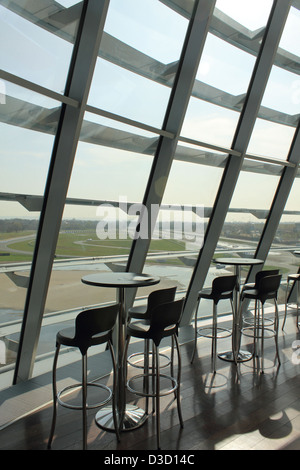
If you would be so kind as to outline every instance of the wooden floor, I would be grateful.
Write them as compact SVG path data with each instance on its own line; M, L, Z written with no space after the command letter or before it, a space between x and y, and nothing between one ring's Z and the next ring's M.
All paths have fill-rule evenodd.
M300 340L294 317L290 315L286 324L285 332L280 331L280 347L281 367L273 366L275 351L273 338L265 342L265 373L261 374L256 368L253 360L236 367L231 363L218 359L215 383L211 383L209 373L211 369L210 352L210 340L198 338L198 354L191 366L192 343L182 344L181 349L183 366L182 373L181 403L184 422L184 428L180 429L175 401L169 396L161 399L161 450L194 452L200 450L293 450L300 449L300 380L297 350L293 349L294 341ZM0 436L0 450L46 450L52 414L51 407L46 407L14 423L2 430ZM98 428L94 420L95 410L90 410L88 421L88 450L125 451L150 450L156 450L155 428L155 415L150 414L145 424L137 430L122 433L121 442L117 443L114 433L106 432ZM80 450L82 445L81 412L59 407L55 436L52 447L53 450ZM225 339L217 343L219 352L230 346L230 340ZM245 348L251 350L251 346L244 337L243 344ZM129 395L128 400L133 400L133 396Z

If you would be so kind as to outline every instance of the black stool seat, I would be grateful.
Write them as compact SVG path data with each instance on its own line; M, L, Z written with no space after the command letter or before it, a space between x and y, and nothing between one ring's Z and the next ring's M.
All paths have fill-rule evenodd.
M94 345L103 344L111 339L111 329L91 336L84 342L83 338L80 338L80 340L76 334L76 327L69 327L58 332L56 337L56 341L62 345L73 347L77 347L81 350L86 350L90 347Z
M128 309L128 313L129 319L132 318L141 319L145 319L147 318L148 304L143 304L145 305L135 306L134 306ZM149 297L148 300L149 302Z
M263 270L256 273L255 278L255 282L253 283L248 283L244 284L243 289L242 287L241 297L243 297L243 293L247 290L249 290L258 289L260 281L263 277L265 277L273 275L278 275L280 270L276 269L272 269L274 270ZM243 319L244 323L248 323L248 324L252 325L254 320L252 315L248 318L246 317ZM265 318L265 321L269 323L270 324L272 324L272 320L270 319Z
M232 290L230 290L222 292L215 292L212 288L209 292L205 291L203 291L199 292L198 297L198 299L203 298L203 299L207 299L215 301L215 303L217 303L221 300L230 299L232 298Z
M253 326L242 327L241 331L244 335L253 337L254 341L254 349L255 349L253 357L255 357L256 347L256 341L261 338L261 371L264 372L264 341L266 332L271 332L271 336L275 337L276 355L280 366L280 359L278 345L278 312L277 299L278 291L280 284L282 275L273 275L269 276L262 276L257 287L258 288L242 291L240 309L239 314L240 318L239 325L242 324L241 319L243 312L243 307L246 300L255 300L254 321ZM273 300L275 305L275 314L272 328L266 327L265 323L264 306L266 301ZM258 306L257 302L261 302L261 310L257 308Z
M209 290L205 289L199 292L198 297L198 302L196 308L194 330L195 334L194 339L194 347L191 360L191 364L193 362L197 345L197 337L202 336L207 337L212 339L212 351L213 369L214 375L216 372L216 360L217 338L224 338L232 335L232 330L227 328L219 328L217 321L217 306L220 300L230 300L232 311L234 314L233 303L233 292L236 285L237 275L232 275L230 276L221 276L217 277L213 280L211 288ZM197 323L198 319L197 314L201 298L203 299L213 300L213 317L212 326L210 327L197 328Z
M149 294L146 304L134 306L128 309L128 318L130 322L137 320L141 320L145 325L149 325L149 319L150 313L157 305L173 301L175 297L177 286L171 287L155 290ZM149 341L145 341L144 352L137 352L132 354L128 357L128 361L131 366L142 369L145 367L143 362L141 366L139 361L136 359L140 356L143 356L144 362L146 356L152 355L152 351L149 350ZM171 363L172 359L162 353L161 356L165 358L165 363L160 367L166 367Z
M282 327L282 331L284 328L287 314L288 302L288 295L291 291L294 285L296 284L297 288L296 294L297 298L296 299L297 313L297 317L296 324L299 331L299 320L298 322L299 314L299 289L300 273L295 273L297 274L289 274L287 278L286 298L285 299L285 312L284 319ZM289 289L289 283L291 282L293 283L290 292Z
M48 444L48 448L51 448L56 423L57 405L58 403L68 408L82 410L83 434L83 449L87 449L87 420L86 411L91 408L99 407L105 405L112 397L113 405L114 425L118 441L119 439L119 432L115 407L116 367L116 363L111 341L112 337L112 333L119 310L119 305L115 304L111 306L91 309L82 311L77 315L74 327L64 329L58 332L56 336L56 350L53 365L53 376L52 380L53 392L53 413L52 422ZM113 390L103 384L87 383L87 352L90 347L104 343L108 344L111 356L113 368ZM56 376L57 363L61 345L78 348L82 356L82 383L70 385L57 393ZM87 405L87 386L95 386L107 391L107 398L98 403L91 405ZM62 394L68 390L79 387L82 391L82 405L76 406L68 404L62 400Z
M149 320L148 324L141 322L134 322L129 324L127 328L127 337L124 357L126 358L128 346L131 337L153 341L154 365L150 374L146 362L145 373L133 377L127 381L127 388L132 392L138 395L148 397L155 397L156 405L156 415L157 447L160 448L160 396L176 392L177 404L177 408L181 427L183 427L183 423L180 405L180 386L181 360L178 339L178 329L184 302L184 298L158 305L149 312ZM173 337L176 345L178 361L178 370L176 379L172 376L167 376L160 373L159 360L159 347L162 339L167 337ZM150 377L155 378L155 390L151 393L148 386L144 387L142 391L137 390L132 384L137 378L142 378L143 382ZM160 379L162 377L170 379L172 383L172 388L161 394L160 387Z
M134 306L128 309L128 315L129 319L140 319L145 320L149 319L151 310L158 305L164 303L173 301L175 297L177 287L173 287L155 290L150 293L147 300L147 304L139 306Z
M253 283L245 283L242 289L242 293L246 290L253 289L257 289L259 285L261 279L264 277L272 275L277 275L279 274L279 270L275 269L277 270L263 270L256 273L255 278L255 282Z

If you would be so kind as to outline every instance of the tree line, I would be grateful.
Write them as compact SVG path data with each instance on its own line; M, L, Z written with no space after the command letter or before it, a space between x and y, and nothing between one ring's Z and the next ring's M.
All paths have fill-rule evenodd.
M39 219L34 219L13 218L9 219L0 219L0 232L3 233L21 232L26 231L35 231L38 229ZM96 230L96 226L99 221L85 220L71 219L67 219L62 221L61 226L61 230Z

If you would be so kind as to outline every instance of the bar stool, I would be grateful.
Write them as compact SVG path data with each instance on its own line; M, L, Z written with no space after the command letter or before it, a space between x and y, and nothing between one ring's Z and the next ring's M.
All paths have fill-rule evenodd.
M279 274L279 270L264 270L257 272L255 276L255 282L253 283L245 283L242 289L241 294L246 290L253 289L257 289L260 281L263 277L274 275L278 275Z
M245 300L255 300L254 322L253 326L241 327L241 333L249 337L253 337L254 343L254 358L256 354L256 344L259 339L261 339L261 370L264 374L264 345L265 333L269 333L269 338L274 337L276 349L276 356L280 366L280 359L278 345L278 312L277 299L278 291L280 284L282 275L273 275L271 276L267 276L262 278L257 288L246 290L242 293L239 313L240 321L243 314L243 308ZM264 313L264 305L267 300L273 300L275 305L275 315L273 324L266 327ZM258 301L261 305L261 309L258 308ZM238 322L241 326L241 321Z
M292 290L296 283L297 288L296 291L297 298L296 302L297 308L297 321L296 319L297 328L299 329L298 317L299 313L299 290L300 278L300 274L289 274L287 278L286 298L285 299L285 313L282 328L283 331L286 319L288 303L288 295ZM289 293L289 283L292 282L292 286Z
M225 338L232 335L232 329L218 327L217 318L217 307L220 300L225 300L229 299L231 304L232 312L234 315L233 300L233 293L236 283L237 275L232 275L230 276L221 276L214 279L210 291L204 290L199 292L198 297L198 301L196 309L194 328L195 333L194 340L194 347L191 360L191 364L193 362L197 346L197 336L212 338L212 351L213 369L214 375L216 372L216 363L217 341L220 338ZM202 327L197 329L197 314L201 298L202 299L208 299L213 301L213 319L211 327Z
M154 368L150 371L146 369L145 373L134 376L127 381L127 389L138 396L147 397L154 397L156 404L156 424L157 448L160 449L160 397L176 392L177 409L181 427L183 427L183 423L180 402L180 387L181 365L181 358L178 340L178 329L184 302L184 298L181 299L158 305L151 310L148 325L144 322L133 322L128 325L127 330L127 336L124 356L126 363L125 367L127 367L127 351L131 337L147 340L152 340L154 349ZM159 347L162 339L168 337L173 337L177 352L177 377L169 376L160 373L159 360ZM151 392L143 386L141 391L135 388L133 382L140 379L144 380L151 377L155 382L155 389ZM165 391L160 390L160 378L165 378L171 382L171 388Z
M175 297L177 286L174 287L161 289L153 291L148 295L147 304L139 306L135 306L128 309L128 320L131 321L136 319L144 321L147 324L149 324L150 313L157 305L173 301ZM144 368L144 364L143 366L138 365L138 363L133 362L133 359L139 356L149 357L152 353L149 349L149 341L145 339L144 346L144 352L139 352L131 354L128 358L128 361L131 366L139 368ZM167 363L162 366L165 367L171 363L171 359L167 356L161 353L161 357L167 358Z
M119 432L115 410L116 364L114 353L111 340L113 327L114 327L119 310L119 305L115 304L111 306L91 309L80 312L76 318L74 327L64 329L58 332L56 336L56 350L54 358L52 375L53 397L53 413L52 422L48 444L50 450L55 429L58 403L63 406L71 409L82 410L83 438L83 449L87 449L87 410L100 407L106 404L112 397L112 406L114 414L114 423L117 439L120 440ZM113 385L112 390L104 384L91 383L87 382L87 351L92 346L103 344L104 343L108 344L111 356L113 368ZM61 345L72 347L76 347L80 350L82 357L82 382L68 386L59 392L57 392L56 375L57 363ZM105 390L107 393L107 397L99 403L87 405L87 386L95 386ZM65 402L61 397L63 393L74 388L81 388L82 398L82 405L72 405Z
M259 284L261 279L264 277L273 275L277 275L279 274L279 270L278 269L274 270L264 270L257 272L255 278L255 282L253 283L245 283L241 291L241 297L245 291L251 289L258 289ZM253 324L254 320L254 318L248 318L244 317L243 322L246 323ZM271 319L266 319L265 317L266 322L273 323Z

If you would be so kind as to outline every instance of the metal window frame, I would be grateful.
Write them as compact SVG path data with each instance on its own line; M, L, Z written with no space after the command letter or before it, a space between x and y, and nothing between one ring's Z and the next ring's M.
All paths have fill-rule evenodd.
M165 131L170 132L175 136L172 139L164 136L161 136L153 163L143 201L146 211L140 215L139 223L143 223L143 217L147 217L147 226L151 228L151 214L153 219L152 208L156 205L161 205L168 178L176 149L185 114L192 91L193 86L213 13L216 0L197 0L194 6L194 10L189 25L177 71L163 127ZM147 239L137 238L133 241L126 268L127 271L138 272L142 272L151 240L151 232ZM127 297L127 306L131 305L134 299L135 291L133 288Z
M87 105L87 97L100 46L109 0L84 0L81 22L76 41L65 96L0 70L0 77L13 83L54 99L62 103L61 115L53 149L29 283L26 300L18 354L13 383L29 379L32 375L54 255L75 154L84 113L89 112L122 122L160 135L158 147L153 163L143 201L149 215L152 204L161 204L177 145L181 141L223 151L221 147L180 137L180 132L211 21L216 0L196 0L174 83L164 124L161 130ZM283 161L246 154L247 147L276 54L280 37L293 0L274 0L273 6L247 94L231 149L225 149L229 155L200 253L187 292L182 324L189 323L195 307L199 289L203 286L223 225L240 172L245 158L265 161L283 166L283 172L255 256L265 260L274 237L288 196L299 167L300 153L299 125L296 131L288 159ZM147 240L138 239L133 242L126 269L131 271L142 272L151 240L149 236ZM127 302L133 303L135 293L133 289ZM255 268L249 272L249 279L254 277Z
M291 1L275 0L271 11L265 33L255 65L244 105L233 141L232 148L236 151L240 152L242 156L230 155L227 165L224 172L210 220L205 234L203 246L200 252L188 289L182 320L182 324L189 324L193 314L196 305L198 292L203 287L221 232L225 219L242 166L247 148L256 119L258 115L263 96L274 61L283 29L290 9Z
M262 234L254 256L265 261L267 257L275 236L289 195L298 171L300 160L300 122L294 136L289 153L288 160L294 166L290 167L285 167L279 182L276 193L273 200ZM248 273L246 282L252 282L258 269L251 268Z
M47 293L58 236L73 164L89 91L101 41L106 16L110 0L84 0L83 8L79 27L69 71L66 89L66 95L80 104L77 108L67 103L62 104L60 119L57 133L55 138L38 231L26 299L18 352L14 374L13 383L30 379L32 375Z

